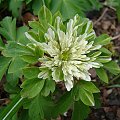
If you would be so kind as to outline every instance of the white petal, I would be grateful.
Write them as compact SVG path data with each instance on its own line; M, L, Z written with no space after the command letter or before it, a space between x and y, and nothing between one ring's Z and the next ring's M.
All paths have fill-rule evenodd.
M70 82L66 81L65 84L65 85L67 89L67 91L69 91L73 88L73 84L72 81L68 81Z

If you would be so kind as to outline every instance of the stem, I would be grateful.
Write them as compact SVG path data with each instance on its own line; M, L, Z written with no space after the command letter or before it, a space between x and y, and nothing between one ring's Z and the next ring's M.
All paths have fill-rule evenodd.
M4 109L0 115L0 120L4 120L11 119L11 118L19 109L21 107L24 100L25 99L20 97L22 96L18 95L17 98L16 96L14 100L13 98L13 101Z

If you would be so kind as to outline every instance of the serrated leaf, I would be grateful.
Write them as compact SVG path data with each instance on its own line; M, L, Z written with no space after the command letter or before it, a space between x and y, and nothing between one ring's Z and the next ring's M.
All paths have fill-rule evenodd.
M96 72L97 74L100 79L101 80L106 83L108 83L108 77L106 71L102 68L98 68L100 69L96 69Z
M7 57L17 57L21 55L34 55L34 51L29 48L26 46L19 44L16 42L8 42L8 45L7 43L6 47L2 52L3 55Z
M89 92L86 90L82 88L80 88L79 91L79 97L82 102L86 105L90 106L94 106L95 105L94 98L93 94L90 92Z
M22 6L22 1L14 0L10 0L9 6L9 10L12 11L12 14L14 17L18 17L20 14L20 9Z
M0 34L5 38L7 39L5 40L11 41L15 41L16 39L16 19L13 19L12 21L12 17L5 17L0 23L1 27L0 28Z
M101 91L91 82L82 80L80 82L80 88L87 90L87 91L93 93L97 93Z
M32 98L38 95L41 91L44 85L45 80L42 80L37 78L35 79L28 79L23 82L21 86L22 90L21 92L21 96L24 97Z
M94 40L94 44L97 45L105 45L109 43L112 39L112 38L107 35L107 34L103 34L101 35Z
M17 42L18 42L25 45L30 42L29 41L26 37L25 34L25 32L26 32L30 29L26 26L21 26L23 27L19 27L17 30L17 34L16 38Z
M53 117L52 114L54 106L54 104L50 98L48 97L44 97L39 95L37 96L33 99L32 100L32 101L29 108L29 115L32 120L43 120L44 119L49 120Z
M23 73L25 78L30 79L37 78L40 71L38 67L27 67L23 69Z
M80 3L79 5L79 0L74 1L70 0L65 0L67 1L61 0L57 1L59 0L55 1L57 0L52 0L51 4L52 12L54 13L58 11L60 11L63 17L63 20L69 19L73 17L75 14L79 14L83 16L84 16L84 12L82 10L80 6L79 8Z
M26 65L27 67L27 63L21 60L20 57L15 57L17 58L13 58L8 70L8 73L14 73L18 71L21 71Z
M55 82L52 80L47 79L45 82L44 86L41 92L41 93L43 96L47 96L51 93L49 92L53 93L55 90Z
M72 120L85 120L88 116L89 112L90 114L90 110L89 106L87 106L80 101L76 102L75 101L72 115Z
M1 80L6 71L11 60L11 58L7 58L7 57L0 56L0 80Z
M89 0L88 1L82 0L74 0L76 1L70 0L52 0L51 3L51 7L50 5L52 13L54 13L58 11L60 11L63 17L63 20L66 20L72 18L74 15L79 14L81 16L85 16L85 12L90 11L94 9L98 9L98 11L101 7L102 6L98 0L91 0L93 1Z

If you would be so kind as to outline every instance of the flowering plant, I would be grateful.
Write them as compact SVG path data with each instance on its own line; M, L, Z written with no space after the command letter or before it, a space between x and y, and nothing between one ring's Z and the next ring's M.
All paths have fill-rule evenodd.
M102 61L109 62L112 58L108 57L107 61L105 61L103 57L103 61L98 60L102 57L100 55L102 52L98 50L103 46L100 44L95 44L94 39L95 41L96 36L94 31L92 27L92 22L87 19L83 19L79 16L77 15L72 19L71 19L64 25L61 17L59 16L55 17L54 25L49 25L48 29L44 35L44 38L46 42L42 43L36 43L36 45L40 46L44 52L43 58L39 58L39 62L41 62L41 64L40 68L41 72L39 73L38 78L46 79L50 77L52 77L53 80L57 82L64 81L66 87L68 91L70 91L72 87L73 89L74 79L79 80L81 79L87 81L91 81L90 73L87 71L91 68L99 68L104 65L102 65ZM35 42L36 40L28 33L26 33L26 37L29 39L34 39Z
M88 71L90 68L98 68L103 65L98 61L99 62L96 61L97 57L101 54L101 52L97 50L101 48L101 45L94 45L94 41L88 41L91 39L93 39L94 40L95 36L95 32L90 28L92 24L91 20L86 23L86 27L84 33L82 34L79 33L78 30L84 24L84 20L83 19L82 23L76 23L79 21L80 17L76 15L72 20L71 18L67 24L67 27L65 31L65 32L60 29L60 24L62 24L61 18L58 15L55 20L57 25L57 28L52 28L54 27L48 28L47 34L46 32L45 34L45 38L47 42L48 43L41 43L41 46L46 53L47 54L38 60L42 63L40 69L42 70L41 71L38 76L38 78L42 78L44 79L48 78L51 73L53 80L57 81L55 82L64 81L65 83L65 85L68 91L70 91L72 87L73 89L73 83L74 79L73 77L77 78L77 80L82 79L87 81L91 81L90 74Z
M2 47L1 54L6 57L2 57L3 61L7 62L6 71L8 66L8 71L7 75L9 79L13 74L16 82L15 87L17 87L19 77L21 83L19 88L16 94L21 93L12 104L15 111L17 105L23 106L23 112L26 111L26 118L32 120L40 120L49 119L55 118L61 114L64 115L70 108L73 109L72 120L80 119L82 120L86 118L90 110L88 106L94 106L97 99L94 100L94 95L100 92L98 88L94 84L91 78L90 70L95 69L98 76L103 82L108 83L108 78L105 69L114 74L118 74L120 70L118 66L115 62L111 61L111 52L104 47L109 43L111 39L108 35L104 34L98 37L96 36L92 23L89 19L80 17L81 16L76 15L71 19L67 21L63 21L61 14L58 12L53 15L44 5L40 11L38 15L38 21L30 21L29 24L30 28L28 31L28 27L20 28L24 30L25 36L21 36L24 41L19 38L21 37L16 38L15 37L16 41L13 40L13 37L9 37L9 41L7 45ZM14 25L15 21L10 18L6 18L2 23L3 28L4 26L4 21L8 21L13 23ZM10 110L7 115L2 114L1 118L6 118L10 116L11 110ZM86 113L82 113L83 109L85 109ZM76 116L76 111L80 113ZM110 67L113 66L113 68Z

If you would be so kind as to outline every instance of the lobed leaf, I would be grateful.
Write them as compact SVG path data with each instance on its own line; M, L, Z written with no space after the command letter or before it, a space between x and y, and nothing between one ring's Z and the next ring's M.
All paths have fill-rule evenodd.
M11 58L3 57L5 56L0 56L0 80L1 80L7 69L9 64L10 64Z
M16 41L16 19L13 19L12 21L12 17L5 17L0 23L0 27L1 25L0 30L0 34L5 38L6 38L7 41Z
M42 80L37 78L35 79L28 79L23 82L21 86L22 90L21 92L21 96L25 98L25 97L32 98L38 95L41 91L44 85L45 81L46 80Z
M40 72L38 67L27 67L23 69L23 73L25 78L30 79L37 78L39 73Z
M54 81L51 79L52 80L46 79L44 86L41 92L42 95L44 96L48 96L49 94L54 92L55 90L55 81Z

